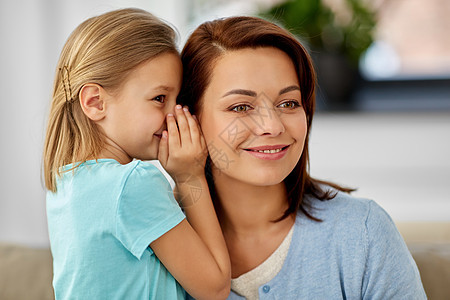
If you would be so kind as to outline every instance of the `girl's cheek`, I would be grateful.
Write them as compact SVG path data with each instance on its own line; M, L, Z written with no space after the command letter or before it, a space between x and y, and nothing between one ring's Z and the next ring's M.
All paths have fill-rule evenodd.
M165 112L161 111L154 117L161 123L166 123L166 116L167 114Z

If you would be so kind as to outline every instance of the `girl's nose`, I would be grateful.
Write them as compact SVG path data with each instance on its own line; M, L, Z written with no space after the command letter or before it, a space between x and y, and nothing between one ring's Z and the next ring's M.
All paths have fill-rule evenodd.
M174 114L175 112L175 107L177 103L173 102L174 103L171 103L167 105L166 104L165 111L165 115L170 114L168 113Z

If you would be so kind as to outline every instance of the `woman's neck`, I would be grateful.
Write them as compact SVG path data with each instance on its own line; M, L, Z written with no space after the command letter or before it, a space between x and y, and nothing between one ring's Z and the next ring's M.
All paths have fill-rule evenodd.
M225 235L230 234L234 236L246 236L250 235L255 236L267 234L271 229L276 231L278 227L286 227L286 223L293 224L293 218L287 218L280 222L273 222L282 216L288 207L287 196L285 186L283 182L270 186L257 186L233 179L223 173L219 173L214 176L214 183L218 197L216 206L222 229Z

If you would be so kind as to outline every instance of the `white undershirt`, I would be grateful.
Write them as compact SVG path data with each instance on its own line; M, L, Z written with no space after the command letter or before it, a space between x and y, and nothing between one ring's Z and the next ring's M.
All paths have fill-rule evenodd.
M258 288L271 280L276 276L281 269L288 252L292 237L294 226L292 227L280 245L265 261L255 268L246 273L243 274L236 278L231 280L231 290L249 300L259 299L259 295Z

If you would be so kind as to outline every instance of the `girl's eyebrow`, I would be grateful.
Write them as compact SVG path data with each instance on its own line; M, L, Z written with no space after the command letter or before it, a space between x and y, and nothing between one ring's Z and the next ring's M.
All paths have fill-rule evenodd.
M151 89L156 90L172 91L175 88L173 87L172 87L164 85L160 85Z

